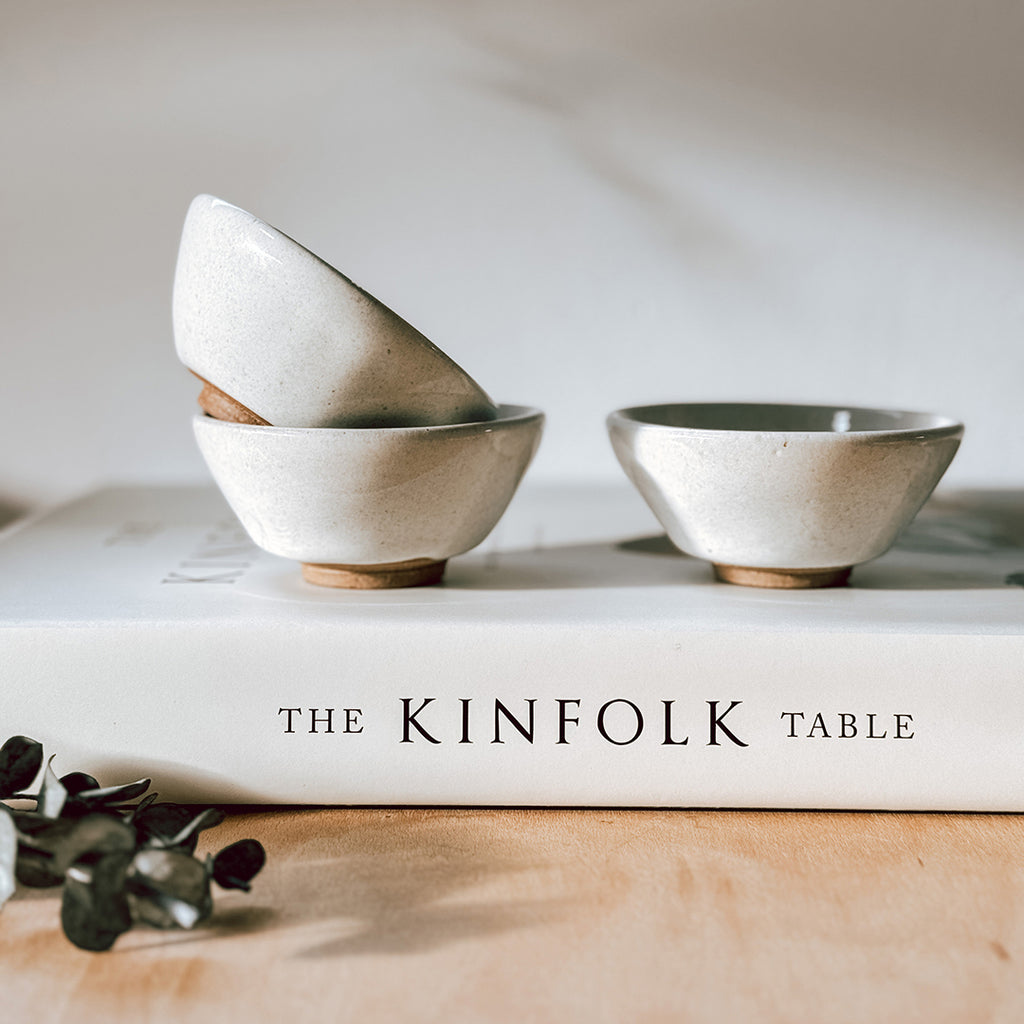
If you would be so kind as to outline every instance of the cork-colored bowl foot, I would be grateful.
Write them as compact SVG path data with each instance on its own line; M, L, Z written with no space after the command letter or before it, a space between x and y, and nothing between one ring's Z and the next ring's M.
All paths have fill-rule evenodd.
M716 578L722 582L751 587L786 589L804 589L846 586L852 571L852 566L820 569L770 569L719 564L713 562L713 567Z
M203 378L194 373L204 386L198 398L198 405L210 416L219 420L253 425L268 426L269 422Z
M401 562L373 565L351 565L308 563L302 563L302 574L307 582L321 586L350 589L389 589L432 585L441 581L446 565L446 560L415 559Z

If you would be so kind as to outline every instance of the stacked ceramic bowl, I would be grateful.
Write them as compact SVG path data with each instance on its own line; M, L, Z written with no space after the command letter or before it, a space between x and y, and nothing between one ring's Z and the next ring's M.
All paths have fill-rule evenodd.
M239 208L206 194L193 200L185 220L174 284L173 319L178 358L201 380L200 413L193 421L198 445L217 484L255 543L269 552L302 562L305 579L322 585L362 589L422 585L440 581L447 559L479 545L501 517L540 442L544 414L524 406L496 405L471 377L407 322L292 239Z

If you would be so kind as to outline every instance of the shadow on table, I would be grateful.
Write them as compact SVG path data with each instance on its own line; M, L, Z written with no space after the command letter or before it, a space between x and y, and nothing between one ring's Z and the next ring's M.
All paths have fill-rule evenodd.
M972 489L952 492L931 499L899 537L887 555L855 571L854 585L866 589L949 590L997 589L1009 586L1024 586L1024 489L992 490Z
M361 931L316 945L300 954L305 959L364 954L408 954L425 952L450 943L480 938L487 935L535 926L552 918L550 901L521 903L499 902L469 906L411 907L370 920Z
M475 812L369 811L363 827L347 828L338 838L341 847L338 858L291 865L286 873L291 896L305 918L309 914L346 919L345 933L305 950L300 956L311 958L345 955L418 953L451 943L515 929L530 927L564 914L569 904L561 891L547 898L533 874L544 867L535 863L536 851L494 825L494 819ZM523 900L508 900L508 875L523 875ZM504 898L488 898L490 883L499 886ZM309 848L314 855L321 841L311 841Z
M850 586L860 589L917 590L965 590L1000 589L1009 586L1024 587L1024 489L971 489L945 493L930 500L903 532L886 555L856 569ZM615 547L624 554L656 556L667 564L671 558L685 558L665 535L624 540Z
M647 587L674 586L682 582L710 581L710 570L705 581L704 566L675 548L665 535L617 541L594 542L475 554L450 562L444 584L445 589L462 591L571 590L610 587ZM637 553L654 554L662 557L634 558Z
M1024 585L1024 490L974 490L954 491L930 500L886 555L854 570L851 587L875 590L981 590ZM664 534L597 543L571 544L478 554L452 562L445 587L460 590L507 590L698 585L715 585L709 564L681 553Z
M552 881L551 866L536 862L536 849L516 838L514 831L483 812L422 809L354 810L303 811L303 838L293 849L275 855L272 847L261 888L272 899L273 907L234 908L211 921L217 935L337 921L338 930L296 954L304 959L354 955L418 953L454 943L561 919L578 900L572 900L560 872ZM509 899L509 891L522 892L522 899ZM509 875L521 876L510 884Z

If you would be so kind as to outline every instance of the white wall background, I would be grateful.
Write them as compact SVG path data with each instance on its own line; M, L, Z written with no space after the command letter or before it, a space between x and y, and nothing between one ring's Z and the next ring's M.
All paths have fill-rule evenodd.
M764 399L874 404L948 412L967 422L967 439L947 479L952 484L1024 485L1024 4L1002 0L516 0L411 0L269 3L3 0L0 7L0 149L3 153L0 404L0 501L14 506L48 502L107 480L178 480L205 476L189 430L197 388L172 353L169 298L180 224L191 196L206 190L244 207L297 238L387 302L465 366L499 400L537 404L549 413L548 429L531 478L619 478L602 423L611 407L661 400Z

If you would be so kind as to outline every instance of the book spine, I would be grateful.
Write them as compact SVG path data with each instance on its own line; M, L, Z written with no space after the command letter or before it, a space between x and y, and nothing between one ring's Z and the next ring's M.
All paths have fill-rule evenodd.
M2 632L4 721L8 732L35 735L57 756L56 771L89 770L105 784L151 775L164 798L245 803L742 807L996 811L1024 811L1024 636L690 632L682 623L676 635L615 626L532 624L512 632L481 614L479 622L453 630L438 618L396 628L346 611L314 622L271 630L211 624L11 628Z

